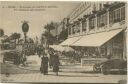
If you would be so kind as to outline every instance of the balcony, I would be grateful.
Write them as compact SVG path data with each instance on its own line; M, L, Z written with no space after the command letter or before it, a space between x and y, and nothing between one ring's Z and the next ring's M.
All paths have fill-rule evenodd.
M75 36L89 34L100 32L107 31L120 28L124 28L122 27L126 24L125 19L124 21L126 15L125 14L125 9L124 11L125 7L124 8L125 4L126 3L114 3L110 5L105 5L105 8L103 10L97 11L93 11L93 14L88 15L84 15L83 18L86 18L81 20L85 21L84 20L87 22L87 28L89 27L89 30L87 33L87 31L83 31L82 29L82 32L76 33L72 35L68 35L71 36ZM109 19L111 19L110 14L113 14L113 11L116 11L116 15L118 13L120 13L120 15L117 15L116 18L114 18L112 16L112 20L114 21L110 21L108 22ZM96 17L100 17L102 18L97 19L99 18L96 19ZM99 19L103 19L103 23L101 20ZM96 24L98 23L99 25L97 26ZM118 11L116 10L121 9ZM101 17L101 15L102 15L104 16ZM113 16L115 17L115 15ZM87 30L88 30L88 29L85 29ZM112 13L109 13L110 12ZM119 16L121 17L118 17ZM99 21L101 22L98 22ZM95 27L96 26L98 27Z
M110 24L108 29L111 30L120 28L124 28L126 26L125 21L124 19L123 21L117 22L113 24Z

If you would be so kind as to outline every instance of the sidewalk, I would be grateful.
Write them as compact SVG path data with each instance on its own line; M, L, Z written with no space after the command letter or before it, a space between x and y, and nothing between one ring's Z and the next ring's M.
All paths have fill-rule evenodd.
M82 73L75 73L59 72L59 76L56 76L55 73L51 72L48 73L48 75L44 75L39 72L35 73L23 74L15 74L11 75L8 77L7 77L4 75L2 75L2 81L5 82L36 82L51 83L118 83L118 81L122 80L126 80L126 77L128 76L124 75L108 75L98 74Z
M64 66L60 66L60 69L59 76L56 76L55 73L53 73L52 69L49 69L48 75L45 75L41 74L39 70L40 66L41 65L38 65L35 61L34 63L36 64L31 64L27 67L16 67L15 65L11 65L12 67L8 69L13 69L10 71L14 72L8 77L7 77L3 74L1 74L0 78L2 82L40 82L47 83L45 82L50 83L118 83L118 81L122 80L126 80L127 76L128 75L115 75L111 74L107 75L104 75L100 73L93 73L92 71L92 67L88 66L86 67L82 67L79 65L72 65ZM31 61L35 58L31 57L32 58Z
M52 69L49 69L48 75L45 75L41 74L38 68L40 67L38 66L34 66L32 67L22 67L22 69L17 67L12 67L13 71L14 74L10 74L10 75L11 76L7 77L3 74L1 74L1 78L0 76L2 82L40 82L47 83L45 82L50 83L118 83L118 81L122 80L126 80L127 76L128 75L115 75L109 74L111 75L105 75L98 73L86 72L89 70L82 68L84 69L77 67L79 66L70 67L72 66L62 67L60 69L59 76L56 76L55 73L53 73ZM19 72L21 73L18 73Z

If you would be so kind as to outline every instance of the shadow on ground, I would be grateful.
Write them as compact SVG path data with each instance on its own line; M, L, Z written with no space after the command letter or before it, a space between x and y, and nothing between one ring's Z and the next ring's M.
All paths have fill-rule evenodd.
M90 74L103 74L100 72L88 71L74 71L76 70L72 71L64 71L63 69L61 70L60 71L60 72L67 73L77 73ZM112 71L107 75L111 74L112 75L127 75L127 72L122 72L116 71Z
M7 63L6 64L2 63L0 63L1 67L1 72L0 73L3 74L9 73L10 74L26 74L35 73L39 73L41 72L37 69L38 70L27 69L27 67L25 68L26 67L22 68L21 68L15 65ZM64 69L60 69L60 74L61 72L66 73L76 73L89 74L100 74L102 73L97 73L92 71L88 71L77 69L79 70L71 69L68 70ZM128 73L124 72L122 73L116 72L112 72L109 74L118 75L125 75ZM62 76L73 77L69 75L70 76L66 75L59 75ZM52 68L51 70L48 71L51 72L52 72ZM76 77L78 77L77 75Z
M3 74L9 73L10 74L27 74L34 73L38 73L40 71L34 70L32 70L22 69L15 65L6 63L0 63L1 67L1 72L0 73Z

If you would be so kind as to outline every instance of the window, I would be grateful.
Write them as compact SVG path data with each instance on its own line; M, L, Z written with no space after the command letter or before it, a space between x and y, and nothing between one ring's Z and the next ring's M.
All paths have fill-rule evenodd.
M102 4L100 4L99 9L100 11L102 8Z
M117 19L120 19L120 10L121 9L117 10Z
M81 26L79 22L77 25L77 33L80 33L80 30Z
M104 24L107 25L107 19L108 21L107 15L106 13L104 16Z
M109 23L112 23L112 12L109 12Z
M95 26L94 19L96 18L91 18L93 19L89 19L89 29L94 29L94 24Z
M71 27L69 27L69 35L71 35Z
M72 28L72 33L75 34L75 25L73 25Z
M75 24L74 28L74 32L77 33L81 32L80 31L80 24L78 23L76 24Z
M97 19L97 25L99 28L100 22L100 18L102 18L98 16Z
M125 20L125 7L122 7L121 10L121 20Z
M110 22L108 23L114 23L119 22L123 20L125 20L125 7L121 7L121 8L113 10L114 11L110 11L109 16L109 20Z
M115 15L114 19L114 22L119 22L120 20L120 9L118 9L114 11L114 17Z
M102 27L106 25L107 23L107 16L108 15L104 14L97 17L97 27Z
M86 21L83 21L82 24L82 31L86 31L87 24Z
M94 3L93 10L96 11L96 5Z
M79 33L80 31L80 25L77 23L75 26L75 33Z

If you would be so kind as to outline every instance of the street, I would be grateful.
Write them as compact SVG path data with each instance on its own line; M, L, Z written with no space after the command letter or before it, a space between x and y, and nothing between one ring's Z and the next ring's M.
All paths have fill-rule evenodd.
M55 82L60 83L87 83L85 82L92 83L118 83L119 80L126 80L126 77L128 76L124 75L114 74L104 75L100 73L96 73L92 72L92 68L90 66L82 67L79 65L75 66L77 65L60 66L60 69L59 76L56 76L55 73L52 72L52 69L49 68L49 70L48 75L45 75L41 74L39 70L40 66L40 60L38 56L37 55L33 56L28 57L29 66L27 67L17 67L14 65L9 64L12 68L9 69L12 69L10 74L7 78L5 74L2 74L0 77L2 78L0 78L2 82L46 82L57 83ZM5 63L7 64L9 63ZM4 70L6 70L5 68Z
M56 76L53 72L49 72L48 75L44 75L39 72L35 72L37 73L20 74L15 74L11 75L8 77L4 76L6 75L1 75L2 77L2 82L44 82L57 83L55 82L60 83L87 83L85 82L92 83L97 83L95 82L100 83L118 83L119 80L126 80L126 75L108 75L98 74L94 73L96 74L87 73L83 73L67 72L59 72L59 76Z

